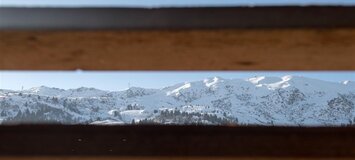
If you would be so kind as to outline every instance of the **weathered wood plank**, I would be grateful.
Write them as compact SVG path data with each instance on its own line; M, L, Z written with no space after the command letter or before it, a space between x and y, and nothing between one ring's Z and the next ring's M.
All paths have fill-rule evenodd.
M99 31L0 31L0 69L13 70L73 70L77 69L92 70L355 70L355 27L345 29L256 29L246 30L242 29L236 30L171 30Z

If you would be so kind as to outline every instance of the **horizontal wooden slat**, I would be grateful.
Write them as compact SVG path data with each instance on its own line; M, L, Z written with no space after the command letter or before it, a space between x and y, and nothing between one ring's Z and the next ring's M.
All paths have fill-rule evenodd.
M197 7L175 8L42 8L0 8L0 28L11 29L106 29L117 29L148 28L152 29L183 28L260 28L319 27L355 27L355 6L306 6L252 7L245 6L243 7Z
M254 158L262 157L275 158L334 158L338 157L347 158L355 157L355 128L314 128L292 127L239 127L217 126L147 126L143 125L121 126L94 126L90 125L72 126L33 125L31 126L4 126L0 127L0 156L108 156L131 157L207 157L236 157L241 158L245 157Z
M269 29L201 30L138 30L124 31L120 30L100 31L0 31L0 69L11 70L73 70L77 69L90 70L355 70L355 28L344 28L342 29Z

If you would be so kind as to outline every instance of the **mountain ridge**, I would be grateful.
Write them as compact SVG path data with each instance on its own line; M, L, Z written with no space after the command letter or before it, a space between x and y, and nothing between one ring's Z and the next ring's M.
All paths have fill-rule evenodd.
M298 126L327 125L352 125L355 121L355 88L352 81L337 83L297 76L270 77L260 76L247 79L226 79L219 77L212 77L197 81L181 83L159 89L147 89L139 87L133 87L120 91L106 91L93 88L82 87L75 89L63 89L41 86L22 91L0 90L0 119L3 124L30 123L38 123L45 122L69 124L119 124L142 123L173 124L208 124L219 125L223 124L246 125L287 125Z

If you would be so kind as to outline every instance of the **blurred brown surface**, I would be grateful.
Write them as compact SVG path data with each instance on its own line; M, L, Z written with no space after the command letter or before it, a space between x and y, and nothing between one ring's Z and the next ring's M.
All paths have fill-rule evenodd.
M76 69L93 70L355 70L355 28L342 29L244 29L234 30L155 30L113 31L0 31L0 69L13 70L72 70Z

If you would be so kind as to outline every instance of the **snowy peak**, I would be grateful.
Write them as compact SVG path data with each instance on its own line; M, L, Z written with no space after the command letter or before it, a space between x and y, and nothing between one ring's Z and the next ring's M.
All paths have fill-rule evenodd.
M28 91L35 93L38 93L46 91L65 91L62 89L51 87L44 86L40 86L38 87L34 87L29 89Z
M355 82L353 81L345 81L344 80L343 85L350 90L355 90Z
M222 83L226 80L220 77L213 77L211 78L204 79L204 81L203 81L206 86L209 87L216 85L219 83Z
M263 76L250 78L245 81L247 81L253 84L257 87L261 87L265 88L269 90L286 89L292 89L296 88L302 91L308 92L321 91L323 92L336 91L340 92L345 91L350 91L348 90L352 87L345 87L341 85L338 84L340 83L331 82L315 79L298 76L294 76L288 75L287 76L279 77L267 77Z
M297 89L301 91L306 93L323 92L333 92L334 94L343 93L347 93L352 90L353 83L349 82L344 82L343 85L338 83L309 78L298 76L294 76L288 75L281 77L272 77L260 76L247 79L246 80L234 79L229 80L218 77L207 78L202 81L187 82L182 84L178 84L174 86L165 89L168 96L189 96L200 97L204 94L212 93L213 92L221 94L228 94L225 92L233 93L237 93L244 94L247 92L254 95L261 94L266 94L275 90L281 89L292 90Z
M322 82L331 83L333 82L328 82L316 79L309 78L300 76L296 76L286 75L288 76L284 76L281 78L283 82L294 83L292 84L305 83L315 83Z
M108 91L104 91L93 88L81 87L80 88L74 89L72 89L66 90L65 94L60 95L60 96L69 97L100 97L108 93L106 92Z
M284 83L298 81L304 82L305 81L309 81L309 78L308 78L297 76L285 75L287 76L279 77L271 77L259 76L247 79L247 81L248 81L256 85L263 84L265 85L276 84Z
M224 84L229 81L220 77L210 77L212 78L207 78L201 81L186 82L184 83L177 84L173 86L165 88L162 90L166 91L166 95L171 96L179 96L183 94L184 93L190 94L198 92L205 92L208 90L214 90L218 88L219 86Z
M276 125L335 125L355 123L355 91L354 82L347 81L342 83L330 82L309 78L294 76L272 77L261 76L247 79L225 79L218 77L213 77L198 81L181 83L162 89L149 89L137 87L132 87L126 90L113 92L84 87L67 90L42 86L23 91L12 91L0 90L0 122L11 122L32 120L36 122L49 120L62 123L107 125L108 124L119 124L144 121L170 124L202 123L207 124L222 124L226 121L243 124Z
M124 91L114 92L120 95L122 95L127 98L131 98L139 96L151 95L157 93L161 93L165 92L165 95L169 96L194 95L202 96L202 94L213 91L218 91L222 93L224 88L229 87L229 92L234 92L241 88L263 88L267 90L271 90L291 88L291 89L296 88L302 91L307 92L321 91L326 92L330 91L337 92L351 91L355 87L355 83L350 81L345 81L341 83L330 82L298 76L292 76L288 75L281 77L271 77L261 76L250 78L245 80L235 79L230 80L219 77L213 77L207 78L201 81L188 82L177 84L173 86L165 88L161 90L157 89L148 89L137 87L132 87ZM65 89L52 88L44 86L35 87L23 92L26 93L47 96L70 97L101 97L113 92L104 91L93 88L81 87L82 88L63 90ZM233 86L234 90L231 90L230 86Z
M171 91L168 91L167 93L168 97L170 95L174 95L179 96L181 91L191 88L191 83L185 83L185 84Z
M355 87L355 82L353 81L346 80L348 81L343 81L342 84L343 84L350 87Z
M25 90L24 93L40 95L47 96L55 96L59 95L63 92L65 91L65 90L57 88L52 88L45 86L41 86L39 87L35 87L28 89L30 90Z
M295 77L291 76L284 76L280 78L281 77L272 77L258 76L260 77L256 77L247 79L247 81L251 82L253 84L257 87L264 87L270 90L273 90L282 88L286 88L290 86L290 84L289 82Z
M342 84L347 85L351 84L352 82L348 80L344 81L343 80Z
M44 86L39 86L41 87L34 87L28 90L23 91L23 93L39 95L40 96L62 97L98 97L103 95L107 93L108 92L100 90L93 88L82 87L75 89L70 89L66 90L57 88L52 88Z
M246 81L248 81L256 85L261 84L270 84L279 82L283 80L282 78L276 77L270 77L260 76L258 77L250 78Z
M151 92L158 90L156 89L150 89L139 87L131 87L126 90L123 91L127 91L138 92L143 91L153 91Z
M119 92L122 93L125 98L133 98L140 97L153 94L157 92L159 90L155 89L147 89L139 87L130 87L129 89Z

